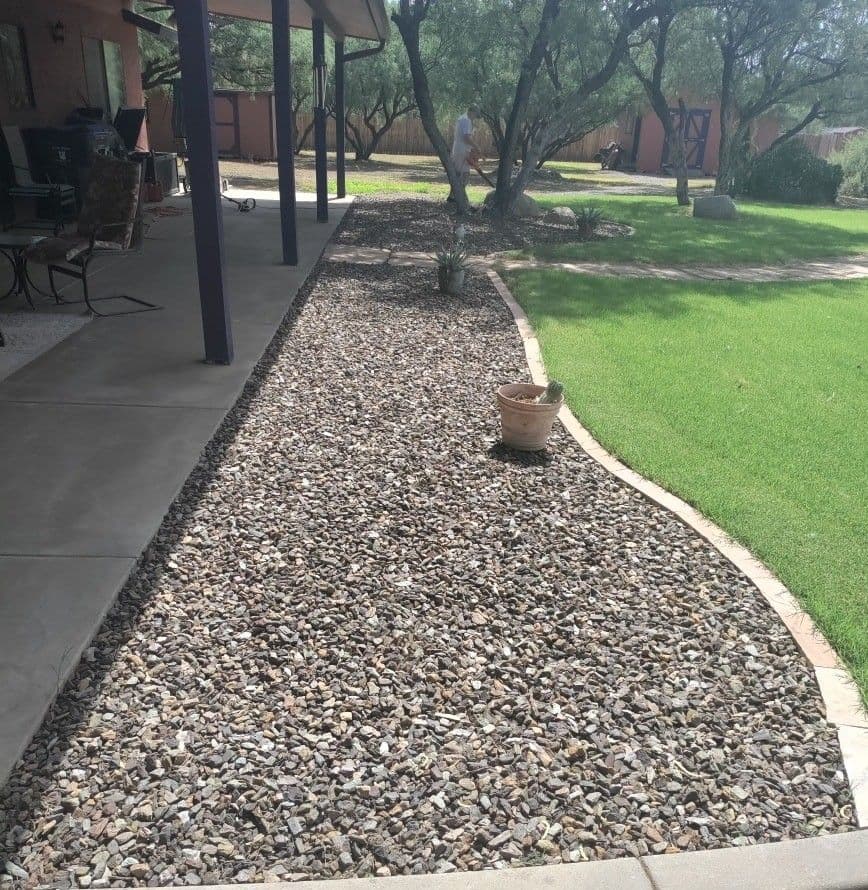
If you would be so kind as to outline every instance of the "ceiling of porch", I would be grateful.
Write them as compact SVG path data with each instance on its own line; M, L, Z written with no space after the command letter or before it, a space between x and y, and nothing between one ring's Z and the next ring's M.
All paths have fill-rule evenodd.
M372 40L388 40L389 30L388 16L383 0L290 0L290 27L310 29L313 17L322 18L330 35L336 39L351 37ZM217 14L265 22L271 22L271 0L208 0L209 11ZM174 5L170 0L154 0L165 5Z

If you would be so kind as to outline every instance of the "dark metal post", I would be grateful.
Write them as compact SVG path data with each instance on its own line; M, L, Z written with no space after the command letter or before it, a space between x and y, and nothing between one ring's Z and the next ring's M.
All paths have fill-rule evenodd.
M334 50L335 58L335 117L337 198L346 198L346 169L345 146L345 91L344 68L344 41L336 41Z
M206 361L219 364L231 364L234 352L228 299L225 289L223 225L212 97L213 92L209 40L209 26L206 0L185 0L175 5L184 107L195 243Z
M328 222L328 196L326 138L326 110L325 106L326 76L325 44L324 37L324 21L315 17L312 22L314 82L314 131L317 222Z
M283 262L289 265L298 265L294 157L294 132L291 102L291 85L289 0L271 0L275 117L279 182L282 246Z

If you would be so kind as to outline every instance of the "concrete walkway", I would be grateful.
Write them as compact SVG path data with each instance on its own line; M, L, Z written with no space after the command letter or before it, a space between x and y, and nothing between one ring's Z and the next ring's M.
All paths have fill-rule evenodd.
M535 260L511 259L497 255L472 258L470 267L480 269L495 267L508 271L542 269L557 269L578 274L621 277L657 278L679 281L698 281L727 280L754 283L788 281L854 280L868 277L868 255L799 262L770 266L763 265L723 266L660 267L652 264L597 262L551 262ZM325 254L331 261L370 264L409 265L433 268L435 261L430 254L419 252L406 252L375 248L332 245Z
M560 865L412 876L304 881L305 890L697 890L864 890L868 885L868 830L811 839L709 851ZM208 890L258 890L264 886L277 890L291 890L299 885L287 883L212 885Z
M0 427L3 431L4 465L0 485L0 786L8 775L111 606L136 561L153 536L204 447L233 404L350 202L332 202L330 224L316 224L313 204L299 202L299 267L291 268L280 264L279 214L266 206L242 215L224 206L228 277L236 350L235 362L229 367L206 366L201 359L203 349L189 201L180 197L165 203L183 212L159 217L151 228L142 254L105 263L94 282L95 292L137 294L164 305L163 311L95 320L0 383ZM79 305L65 310L80 313Z

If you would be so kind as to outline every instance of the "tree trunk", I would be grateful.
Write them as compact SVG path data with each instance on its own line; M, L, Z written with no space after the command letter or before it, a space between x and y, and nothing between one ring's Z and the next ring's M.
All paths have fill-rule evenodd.
M459 216L468 214L470 207L465 188L452 160L450 151L445 139L438 126L426 72L421 58L419 29L424 13L409 0L401 0L398 9L392 13L392 18L399 30L407 52L416 101L423 127L447 175Z
M679 97L678 102L678 122L674 129L674 137L670 144L670 155L676 177L676 198L679 206L689 206L690 202L689 195L689 186L685 137L688 115L684 100Z
M560 0L545 0L537 30L531 49L523 62L504 136L504 145L499 158L495 193L492 205L492 211L503 219L509 215L527 180L527 163L513 182L512 177L513 159L516 153L526 110L537 75L549 42L551 30L560 10Z
M733 138L735 126L735 116L733 86L735 63L734 53L726 46L722 46L721 50L723 63L722 68L720 103L720 135L718 159L718 171L715 182L714 195L730 194L733 189Z

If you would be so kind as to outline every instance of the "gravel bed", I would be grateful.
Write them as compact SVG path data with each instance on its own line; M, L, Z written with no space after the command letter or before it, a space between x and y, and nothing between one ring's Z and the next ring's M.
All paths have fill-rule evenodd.
M376 201L360 201L354 208L354 224L343 229L335 239L335 243L397 250L434 252L441 245L450 241L458 220L454 209L442 199L419 197L378 197ZM516 220L504 225L496 225L486 214L474 213L460 220L466 230L465 242L471 255L483 255L545 243L572 243L616 237L628 237L632 231L631 227L610 221L601 223L592 237L582 236L576 227L544 222L544 218Z
M0 800L0 836L9 884L87 887L210 883L479 869L749 844L853 828L852 806L834 729L826 725L813 675L759 594L703 540L597 467L558 426L548 453L518 457L497 444L496 386L526 376L522 346L510 317L484 275L470 275L467 296L449 299L433 291L431 270L323 264L184 491ZM370 217L364 205L348 225Z

